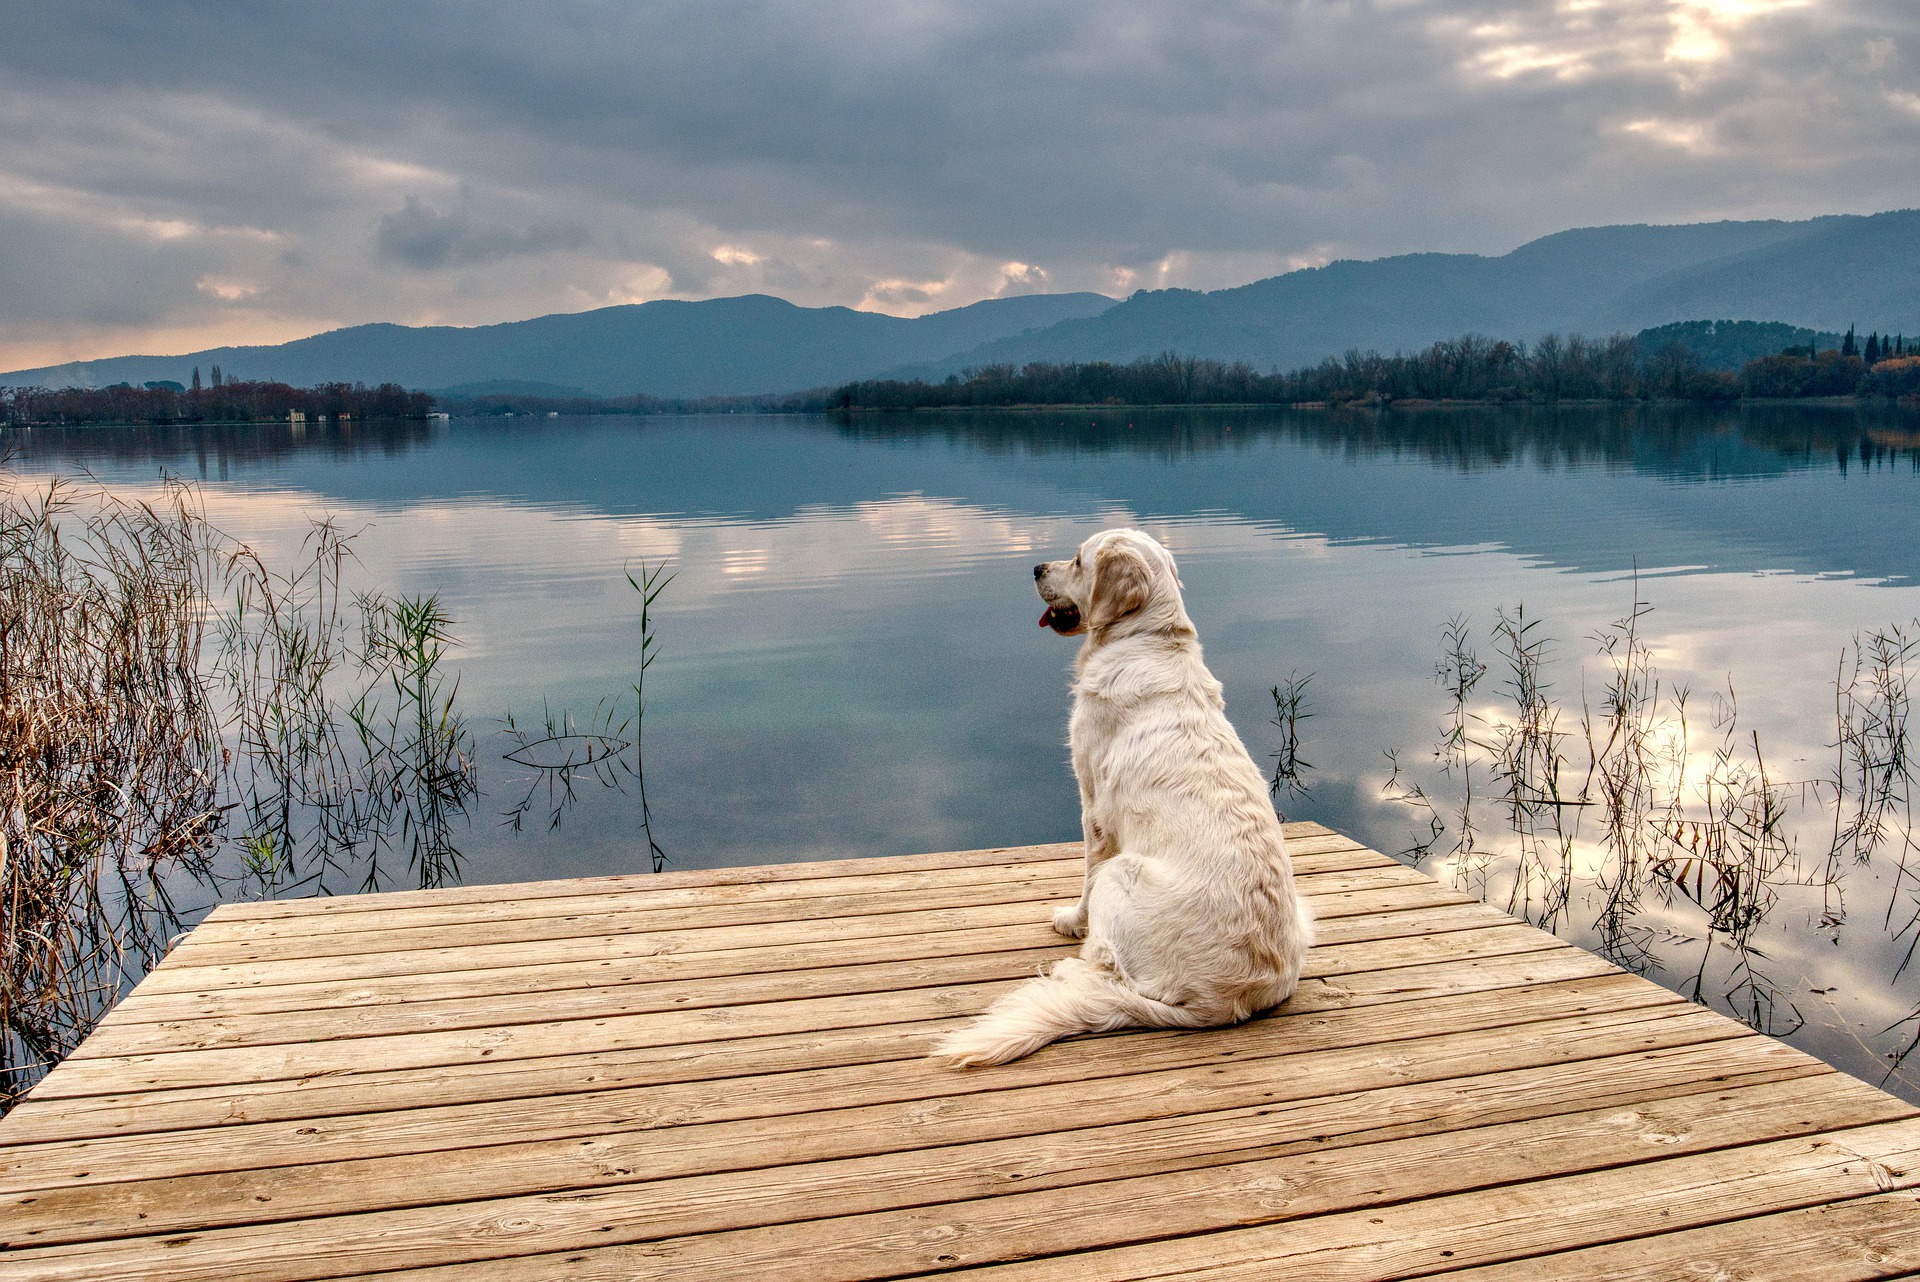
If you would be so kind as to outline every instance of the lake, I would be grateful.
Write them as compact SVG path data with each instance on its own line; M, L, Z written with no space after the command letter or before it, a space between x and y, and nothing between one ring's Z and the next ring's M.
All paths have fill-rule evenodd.
M639 658L638 597L625 576L663 565L672 576L653 610L658 660L646 674L645 767L655 837L675 868L900 853L1076 839L1077 803L1064 744L1070 643L1040 628L1030 569L1105 525L1141 525L1170 546L1230 714L1259 761L1281 748L1272 688L1305 677L1296 745L1303 787L1276 794L1287 816L1324 822L1902 1094L1920 1100L1920 1053L1888 1072L1916 1031L1920 965L1906 968L1920 897L1920 854L1908 859L1904 713L1920 597L1920 417L1839 407L1593 408L1384 412L1083 410L826 418L751 416L457 420L445 423L11 431L11 469L28 484L85 471L118 493L150 494L164 473L197 483L214 523L283 563L325 514L356 533L352 586L437 595L455 622L458 701L476 735L480 799L456 834L468 882L550 878L646 868L635 790L578 775L570 802L553 773L510 762L505 727L629 706ZM1515 702L1513 663L1494 630L1523 610L1537 696ZM1487 669L1456 701L1442 678Z

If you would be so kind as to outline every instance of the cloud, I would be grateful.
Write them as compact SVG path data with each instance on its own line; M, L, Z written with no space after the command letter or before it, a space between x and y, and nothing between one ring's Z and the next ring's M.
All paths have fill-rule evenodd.
M446 213L427 205L416 196L409 196L401 209L382 215L376 227L376 241L380 254L391 261L423 270L490 262L507 256L538 253L549 249L578 249L587 242L587 234L578 227L556 226L519 230L456 213Z
M1223 287L1313 262L1430 249L1495 253L1565 226L1867 211L1920 204L1920 8L1898 0L1351 0L1303 3L1118 0L1095 13L1065 0L822 0L805 6L729 0L694 6L511 5L495 0L240 7L203 0L102 0L79 7L0 0L0 217L37 227L26 241L0 240L0 281L30 280L31 290L0 305L0 367L29 346L49 359L112 354L141 323L172 336L232 329L242 315L317 328L369 320L480 323L646 298L773 292L800 302L919 312L1037 288Z

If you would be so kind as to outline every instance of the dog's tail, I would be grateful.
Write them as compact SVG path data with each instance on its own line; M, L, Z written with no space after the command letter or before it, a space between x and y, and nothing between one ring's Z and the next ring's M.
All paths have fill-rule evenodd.
M956 1067L992 1066L1018 1059L1058 1039L1077 1033L1109 1031L1127 1027L1196 1027L1206 1022L1184 1009L1144 997L1125 985L1114 971L1074 957L1058 961L1051 971L998 998L973 1024L944 1036L931 1051L932 1057Z

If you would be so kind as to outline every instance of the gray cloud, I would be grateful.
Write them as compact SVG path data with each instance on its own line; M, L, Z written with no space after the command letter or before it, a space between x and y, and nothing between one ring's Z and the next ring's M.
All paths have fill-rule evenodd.
M587 242L586 232L576 227L548 227L523 230L486 222L461 213L447 213L427 205L415 196L409 196L402 208L380 216L375 237L380 254L390 260L423 270L488 262L513 255L530 254L552 249L578 249Z
M1920 204L1920 11L1907 0L1267 0L1194 7L1165 0L873 3L643 5L458 3L95 3L55 6L0 0L8 41L0 53L0 218L34 222L35 236L0 241L0 367L111 353L144 336L276 337L370 319L475 323L639 299L769 290L805 302L918 311L1039 288L1219 287L1329 258L1437 249L1495 252L1568 225L1867 211Z

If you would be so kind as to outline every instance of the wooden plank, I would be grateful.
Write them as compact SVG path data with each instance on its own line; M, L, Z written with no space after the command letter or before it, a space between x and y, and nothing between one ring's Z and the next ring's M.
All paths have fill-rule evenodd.
M322 959L265 957L254 961L201 964L199 952L178 948L170 964L146 976L134 994L137 999L156 993L199 991L212 984L228 990L292 983L345 980L586 961L614 961L672 953L722 951L735 948L857 939L1051 920L1043 898L995 904L685 929L656 929L540 940L498 942L492 939L459 945L333 956ZM1324 939L1333 940L1325 928L1334 920L1445 905L1494 911L1476 901L1423 880L1371 890L1316 893L1309 888ZM125 1014L124 1001L108 1018Z
M475 903L431 903L391 906L384 895L360 896L372 902L353 912L290 915L266 919L210 918L194 931L195 942L208 944L275 939L306 941L359 932L478 925L535 918L566 918L614 912L663 912L673 909L758 904L812 899L835 900L846 896L986 884L1020 884L1082 876L1085 862L1077 854L1074 858L955 868L934 868L878 874L856 868L844 875L796 882L749 882L711 887L600 891L564 896L540 896ZM1295 862L1296 875L1305 878L1360 874L1354 885L1380 884L1367 874L1388 874L1407 881L1422 875L1362 847L1304 858Z
M1110 1199L1097 1220L1082 1203L1063 1208L1035 1196L1036 1215L1008 1223L1009 1199L679 1239L420 1269L413 1282L452 1282L477 1278L602 1282L641 1276L661 1282L717 1276L765 1282L831 1277L852 1280L932 1272L984 1281L1126 1282L1153 1277L1265 1280L1281 1277L1352 1282L1433 1274L1458 1261L1484 1259L1570 1238L1650 1232L1887 1191L1877 1170L1912 1170L1920 1153L1920 1125L1908 1120L1820 1136L1717 1149L1611 1169L1591 1167L1641 1158L1659 1139L1629 1126L1614 1148L1602 1125L1591 1130L1593 1149L1550 1133L1529 1143L1525 1124L1471 1135L1478 1162L1448 1144L1462 1133L1361 1152L1380 1163L1356 1166L1352 1150L1329 1154L1222 1187L1219 1168L1187 1183L1160 1178L1139 1187L1133 1200ZM1052 1253L1099 1234L1180 1234L1187 1224L1233 1216L1266 1221L1267 1226L1172 1237L1142 1246ZM994 1258L1049 1255L1031 1262L978 1267ZM1531 1171L1530 1181L1474 1188ZM1895 1188L1913 1187L1913 1174L1893 1179ZM1511 1149L1487 1143L1505 1132Z
M237 943L276 943L286 956L324 955L332 951L373 951L379 936L406 931L423 932L436 928L478 930L511 924L518 929L537 930L548 920L560 926L569 921L604 916L633 916L639 920L671 923L677 911L733 915L740 923L761 920L755 909L793 906L809 917L859 910L866 903L903 903L902 896L969 888L1005 891L1017 888L1028 898L1035 883L1054 885L1081 877L1080 862L1064 860L949 870L943 874L916 872L823 878L802 883L747 883L722 887L673 889L467 905L426 905L404 908L370 907L358 912L311 918L295 916L262 920L206 920L178 947L204 948ZM377 937L369 946L362 936Z
M181 969L167 976L167 986L139 988L102 1021L101 1026L257 1013L387 1005L471 996L529 993L899 961L988 952L1075 947L1054 931L1032 905L973 910L977 924L961 926L946 918L946 929L791 943L774 940L727 948L754 939L754 934L675 935L674 944L718 943L720 948L672 947L642 952L651 937L614 937L617 942L635 941L636 951L629 955L489 966L458 964L499 960L502 953L489 947L423 954L402 973L339 979L330 964L317 967L323 974L295 980L305 962L275 972L279 984L228 985L219 981L227 971ZM1414 938L1521 923L1479 903L1431 905L1397 887L1346 898L1341 907L1365 909L1318 923L1318 944L1327 947L1395 938ZM512 945L511 957L533 952L530 946Z
M1571 1278L1604 1278L1611 1282L1665 1282L1670 1279L1737 1279L1741 1282L1859 1282L1908 1276L1920 1270L1920 1194L1888 1193L1599 1246L1441 1274L1448 1282L1557 1282Z
M427 905L396 909L375 908L318 918L296 917L258 921L207 921L181 947L207 947L244 942L278 941L285 955L301 955L291 950L323 945L322 956L353 944L351 951L371 951L360 938L394 931L439 928L482 929L512 922L516 929L534 930L538 921L567 922L599 916L641 914L641 920L671 921L660 915L692 909L708 911L734 905L742 922L758 921L761 906L818 900L828 905L854 896L984 885L1025 886L1081 879L1083 861L1069 860L885 875L859 875L790 884L774 883L636 893L632 891L469 905ZM1300 868L1299 879L1322 893L1432 880L1363 849L1331 857L1328 866Z
M1766 1168L1820 1166L1839 1183L1821 1139L1773 1139L1775 1133L1840 1129L1846 1145L1899 1161L1920 1154L1920 1122L1859 1123L1886 1113L1886 1098L1876 1092L1824 1096L1819 1104L1734 1091L1381 1141L1352 1148L1328 1143L1292 1155L943 1203L933 1207L805 1217L804 1221L659 1239L653 1228L658 1192L681 1217L724 1223L742 1183L738 1178L669 1190L645 1183L587 1198L509 1199L241 1228L65 1247L15 1249L0 1258L0 1275L58 1279L127 1275L159 1256L173 1278L233 1276L276 1282L471 1261L467 1276L546 1278L606 1276L611 1257L624 1256L625 1278L817 1278L827 1258L833 1278L886 1278L933 1268L1094 1247L1133 1236L1342 1213L1408 1195L1443 1196L1515 1176L1554 1181L1640 1159L1653 1145L1672 1156L1652 1168L1760 1157ZM831 1199L881 1195L868 1171L829 1172L821 1193L795 1210L832 1210ZM930 1154L915 1175L938 1182L946 1154ZM635 1249L602 1245L622 1240L649 1244ZM1863 1169L1864 1193L1879 1191ZM1030 1169L1016 1157L1014 1175Z
M1198 1282L1257 1282L1283 1275L1343 1282L1409 1277L1693 1228L1913 1188L1920 1183L1920 1122L1905 1121L1554 1178L1515 1179L1490 1189L1333 1214L1313 1219L960 1272L966 1282L1084 1281L1133 1282L1176 1276ZM545 1276L573 1281L596 1273L561 1269ZM459 1274L426 1274L419 1282Z
M748 1164L732 1181L711 1178L718 1172L650 1160L672 1147L665 1136L649 1148L636 1137L619 1132L567 1145L508 1145L461 1151L457 1161L398 1157L59 1186L7 1198L6 1232L15 1244L43 1244L191 1230L561 1190L606 1189L648 1182L648 1231L661 1236L914 1205L1350 1146L1563 1113L1739 1090L1745 1108L1804 1101L1833 1070L1766 1044L1728 1058L1724 1046L1707 1045L1371 1088L1360 1083L1338 1094L1231 1108L1230 1094L1213 1109L995 1139L850 1157L820 1156L764 1174L771 1162ZM663 1224L660 1213L678 1195L671 1182L711 1192L728 1188L729 1222ZM1854 1115L1878 1121L1912 1113L1875 1092L1883 1111ZM845 1180L874 1185L859 1207L848 1202ZM811 1210L793 1201L815 1195L833 1199ZM792 1145L792 1135L773 1134L776 1155Z
M311 916L420 905L514 901L573 895L795 881L869 873L892 873L1081 857L1082 842L1065 842L912 855L854 857L831 860L608 875L540 881L474 884L431 890L397 890L368 894L230 903L218 906L214 913L224 920ZM1289 853L1296 858L1333 851L1366 850L1358 842L1311 821L1284 824Z
M27 1103L168 1089L221 1088L280 1081L308 1091L316 1079L357 1075L364 1082L375 1065L386 1074L428 1073L434 1082L452 1082L464 1066L491 1077L508 1061L590 1056L582 1070L596 1074L616 1056L625 1063L645 1063L652 1073L696 1074L710 1078L730 1076L744 1063L789 1057L802 1048L805 1056L828 1054L844 1039L867 1046L869 1027L925 1021L930 1036L971 1016L1012 985L1006 982L807 1000L664 1015L641 1015L289 1046L250 1047L117 1058L69 1059L36 1085ZM1579 949L1567 948L1304 981L1287 1004L1288 1011L1318 1011L1615 974L1618 969ZM913 1043L912 1058L924 1054L925 1043ZM658 1051L635 1059L621 1052Z
M1830 1070L1804 1062L1773 1069L1797 1076L1745 1075L1739 1085L1711 1085L1701 1077L1702 1059L1684 1053L1662 1057L1644 1055L1320 1097L1283 1106L1231 1109L1037 1136L744 1172L724 1179L706 1175L648 1182L646 1231L658 1237L987 1196L1370 1144L1501 1122L1671 1100L1677 1093L1710 1092L1758 1115L1793 1102L1781 1125L1799 1125L1802 1098ZM433 1196L422 1186L382 1181L370 1166L289 1171L51 1191L6 1216L8 1242L22 1246L168 1233L320 1215L341 1202L355 1210L378 1210L509 1194L514 1174L483 1152L430 1168ZM615 1177L617 1155L600 1154L590 1179L555 1186L574 1189L634 1182ZM1873 1120L1896 1115L1885 1106L1848 1114Z
M723 1091L701 1086L697 1099L726 1101L733 1109L762 1107L749 1077L917 1060L934 1037L961 1022L950 1019L657 1048L599 1050L413 1069L378 1067L241 1083L140 1089L137 1082L92 1095L68 1094L29 1098L8 1115L4 1132L12 1144L281 1121L298 1121L487 1103L498 1120L503 1102L526 1099L558 1111L559 1097L692 1082L728 1082ZM1274 1019L1307 1018L1318 1036L1335 1036L1347 1015L1385 1002L1403 1006L1389 1022L1368 1017L1369 1036L1386 1039L1419 1028L1420 1014L1408 1003L1433 1002L1449 1027L1461 1030L1525 1022L1543 1001L1562 1014L1680 1000L1666 990L1579 953L1539 953L1475 962L1472 975L1425 968L1428 984L1333 988L1328 980L1307 983ZM1091 1077L1101 1039L1089 1038L1072 1057L1045 1055L997 1071L1017 1075L1068 1062ZM1156 1042L1185 1033L1137 1031L1126 1034L1130 1063L1142 1063ZM908 1076L866 1068L852 1077L894 1083ZM1209 1035L1226 1042L1208 1053L1238 1052L1235 1029ZM1503 994L1499 1002L1482 1000L1489 991ZM716 1120L705 1112L687 1120Z
M1013 928L1016 947L1006 943L1007 930L993 931L999 951L870 963L649 982L631 981L530 993L489 993L433 1001L160 1021L103 1023L69 1058L69 1063L90 1059L367 1038L660 1012L696 1012L750 1004L862 993L896 994L914 989L1032 977L1041 961L1073 955L1080 945L1056 935L1044 940L1028 928ZM1453 960L1573 947L1531 927L1515 924L1433 935L1314 948L1307 957L1303 977L1328 977Z
M338 931L309 935L301 932L296 921L238 924L228 928L212 921L199 927L161 962L161 968L456 946L475 943L542 940L594 935L802 920L812 917L894 913L1016 901L1069 900L1078 896L1083 876L1076 866L1069 875L1041 876L1055 865L1035 864L1008 880L958 884L931 883L883 891L865 891L812 898L756 897L660 906L649 896L632 896L619 907L598 911L481 922ZM1397 866L1323 874L1316 892L1323 895L1426 882L1432 893L1449 902L1464 902L1470 897L1436 887L1428 878ZM725 889L780 891L778 886Z
M658 873L628 873L538 881L505 881L431 890L381 890L372 894L336 894L319 898L223 903L208 915L226 921L268 921L277 917L329 917L360 912L391 912L400 908L439 908L448 904L490 904L594 894L611 894L812 881L826 877L860 877L890 873L928 873L979 866L1082 859L1079 840L1028 846L988 846L979 850L949 850L940 854L910 854L782 864L672 869ZM1317 823L1287 823L1286 852L1299 864L1310 857L1345 852L1395 864L1399 863Z
M481 1104L416 1107L399 1119L386 1110L333 1118L214 1127L214 1131L7 1146L0 1150L0 1192L211 1171L323 1162L590 1135L610 1130L639 1131L743 1123L747 1143L799 1114L802 1141L819 1129L822 1111L902 1106L899 1116L924 1121L926 1100L944 1100L950 1112L963 1095L992 1095L983 1109L1043 1115L1061 1099L1082 1099L1090 1084L1120 1077L1140 1078L1123 1090L1158 1110L1200 1091L1205 1107L1224 1107L1232 1080L1254 1093L1245 1102L1273 1100L1275 1090L1311 1091L1322 1069L1368 1072L1367 1065L1383 1064L1389 1081L1404 1080L1412 1056L1431 1061L1413 1072L1430 1074L1440 1061L1492 1069L1472 1056L1501 1053L1502 1037L1512 1035L1521 1058L1505 1066L1559 1062L1565 1054L1591 1050L1590 1037L1615 1038L1641 1032L1687 1045L1746 1037L1737 1024L1700 1018L1702 1011L1651 985L1619 975L1510 993L1494 1003L1475 993L1402 1004L1388 1023L1363 1009L1277 1016L1206 1036L1165 1030L1087 1040L1068 1053L1043 1053L989 1073L957 1073L917 1057L876 1072L867 1066L810 1067L737 1079L718 1092L710 1081L666 1083ZM1817 1062L1775 1046L1767 1065ZM1545 1039L1557 1030L1575 1038L1564 1048L1546 1048ZM1280 1088L1268 1079L1282 1072L1295 1081ZM1660 1023L1684 1015L1685 1024Z
M463 903L476 905L589 895L644 894L663 890L796 882L871 874L915 873L982 866L1079 859L1083 845L1078 841L901 856L851 857L818 861L599 875L575 878L468 884L425 890L398 889L369 893L222 903L208 917L225 922L311 918L316 920L360 912Z
M772 941L756 946L702 950L674 948L622 959L614 955L483 968L426 969L345 981L331 979L234 986L195 970L181 969L167 976L170 985L182 985L198 973L203 988L146 988L123 1001L102 1026L267 1013L383 1006L512 993L530 993L809 969L989 952L1060 948L1064 942L1029 905L965 910L979 925L791 944ZM1398 887L1378 893L1379 910L1320 922L1317 942L1323 947L1396 938L1411 938L1513 923L1512 919L1479 903L1396 911L1395 897L1405 893ZM742 936L728 932L721 942L731 943ZM291 966L282 975L298 974Z

